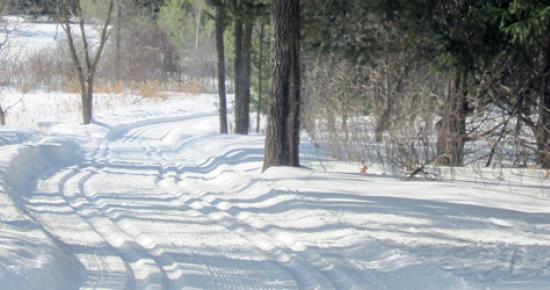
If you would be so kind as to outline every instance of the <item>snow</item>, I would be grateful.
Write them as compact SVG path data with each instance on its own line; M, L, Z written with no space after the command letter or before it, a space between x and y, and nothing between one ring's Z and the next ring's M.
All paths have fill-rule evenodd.
M60 43L64 43L66 40L65 32L60 24L43 21L41 23L40 19L32 19L32 17L20 16L4 16L0 18L0 23L7 23L1 30L7 32L7 37L9 41L7 44L8 47L2 49L7 49L8 57L13 57L17 58L30 56L39 52L42 50L56 48ZM87 38L90 42L90 45L95 46L97 42L99 33L99 27L88 24L85 26ZM73 29L74 36L80 36L80 29ZM76 25L71 25L76 27Z
M385 176L373 169L365 176L357 174L357 165L326 162L327 171L303 168L272 168L262 174L263 136L217 135L216 96L208 95L171 97L168 101L132 104L136 98L120 96L119 104L100 111L94 125L78 125L59 104L78 97L61 94L42 94L50 102L38 102L38 95L26 99L26 112L31 116L21 124L34 129L9 128L1 130L6 145L0 147L0 289L94 289L550 289L550 183L535 172L504 171L456 170L440 181L401 181L398 177ZM311 145L305 143L304 163L315 167L317 154L308 154ZM46 107L50 110L49 120L42 120L39 112ZM109 99L100 97L99 104Z

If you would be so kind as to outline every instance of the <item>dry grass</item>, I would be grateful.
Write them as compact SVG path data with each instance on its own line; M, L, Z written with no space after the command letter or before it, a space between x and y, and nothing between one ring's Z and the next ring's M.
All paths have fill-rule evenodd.
M17 89L21 94L26 94L32 90L33 88L32 84L29 82L22 82L18 84Z
M184 93L189 94L198 94L202 93L206 91L206 88L201 84L197 81L188 81L184 82L173 82L168 84L169 86L169 90L171 91Z
M196 81L178 82L163 82L156 80L149 81L136 83L126 83L122 81L106 82L99 82L94 85L94 93L109 94L111 95L129 93L138 95L146 99L150 99L158 101L163 101L167 99L169 95L167 92L175 92L193 95L203 93L206 91L203 85ZM61 91L65 93L80 93L80 83L75 79L63 84Z
M61 90L65 93L77 94L81 92L80 84L79 83L76 79L73 79L69 81L65 82Z
M138 84L137 91L141 97L158 100L166 100L167 98L166 94L164 92L162 84L158 81L154 80L155 81L149 81Z
M115 81L113 82L104 82L96 84L94 88L94 92L98 93L107 94L121 94L125 92L125 84L121 81Z

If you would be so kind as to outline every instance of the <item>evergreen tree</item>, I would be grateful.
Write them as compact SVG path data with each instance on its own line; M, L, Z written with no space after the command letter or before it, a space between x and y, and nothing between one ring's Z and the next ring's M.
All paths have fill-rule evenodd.
M272 67L271 84L266 135L263 170L275 166L299 166L300 106L300 91L301 87L300 74L300 0L273 0L272 7L273 39L272 50Z

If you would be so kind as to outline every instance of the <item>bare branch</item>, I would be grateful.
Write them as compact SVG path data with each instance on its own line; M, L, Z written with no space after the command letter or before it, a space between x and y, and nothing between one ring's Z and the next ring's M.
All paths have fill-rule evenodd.
M85 27L85 21L83 13L80 4L80 0L77 0L76 2L78 13L79 25L83 47L84 58L86 63L86 76L89 77L91 72L91 61L89 55L89 46L86 34Z
M81 62L78 56L78 53L76 49L74 40L72 32L71 25L69 17L70 1L68 0L64 0L63 11L63 18L61 19L63 22L63 27L66 33L69 47L72 59L75 66L77 70L79 76L79 80L82 86L85 79L83 70Z
M110 22L111 22L112 14L114 7L114 0L110 0L108 11L107 19L102 29L100 40L99 48L97 50L91 66L94 72L98 64L103 50L106 42L108 38L108 33Z

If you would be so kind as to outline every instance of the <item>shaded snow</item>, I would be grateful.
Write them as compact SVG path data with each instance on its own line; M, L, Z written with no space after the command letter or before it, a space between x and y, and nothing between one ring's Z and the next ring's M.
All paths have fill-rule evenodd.
M454 181L429 182L421 181L406 182L379 174L359 175L355 166L332 164L326 173L309 169L273 168L262 174L263 136L218 135L215 96L178 97L161 104L150 103L102 113L94 124L83 126L57 119L40 126L42 133L10 130L29 137L18 137L11 140L27 140L27 145L0 146L2 181L0 228L0 289L74 289L262 289L550 289L550 217L549 182L532 173L507 172L497 179L487 172L482 180L475 169L454 172ZM304 155L305 164L315 165L315 156Z

